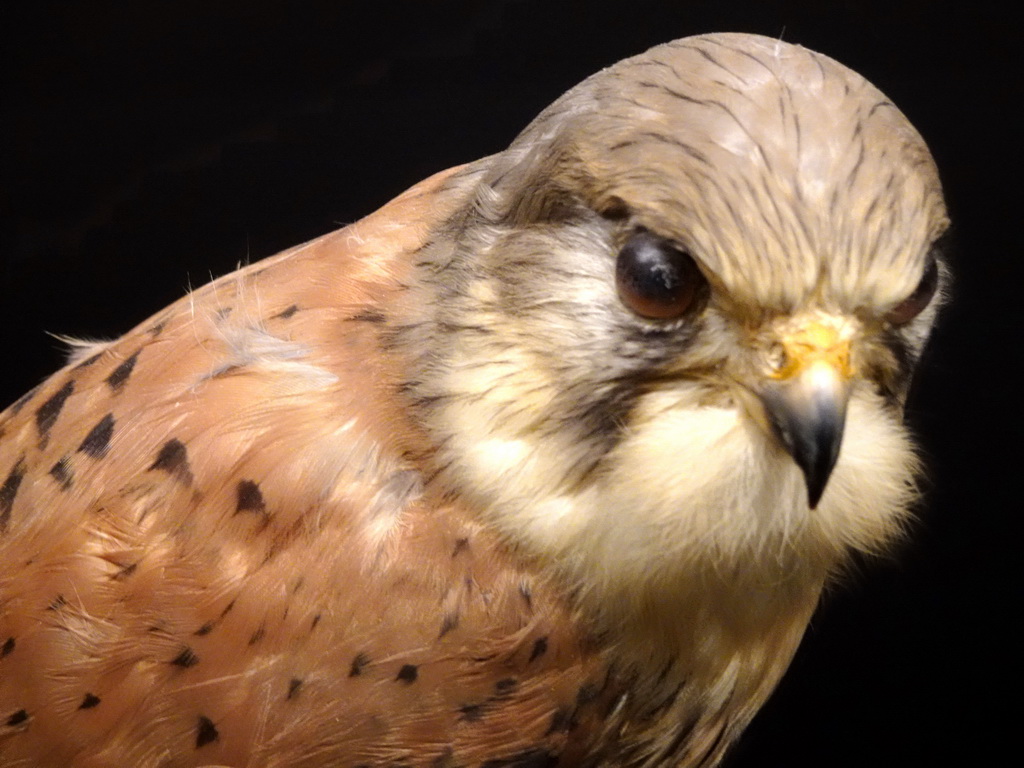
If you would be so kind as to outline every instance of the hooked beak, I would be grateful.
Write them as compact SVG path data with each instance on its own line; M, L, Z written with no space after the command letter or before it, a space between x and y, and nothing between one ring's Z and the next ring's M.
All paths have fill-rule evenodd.
M817 508L839 454L843 434L852 373L850 362L850 341L840 337L835 328L814 324L783 340L785 363L758 392L772 433L803 471L810 509Z

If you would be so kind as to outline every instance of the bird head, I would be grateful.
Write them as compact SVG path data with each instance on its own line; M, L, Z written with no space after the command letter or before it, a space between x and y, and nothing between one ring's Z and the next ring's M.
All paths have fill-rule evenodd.
M922 138L886 97L856 73L818 53L762 37L723 34L678 40L607 68L568 92L534 120L506 151L469 166L463 175L467 202L421 256L424 315L410 321L409 346L421 349L410 390L439 446L440 476L483 511L516 544L578 574L581 583L672 585L696 567L720 573L757 572L761 582L828 571L851 549L876 550L895 536L913 498L917 464L901 413L910 378L931 328L946 276L939 242L948 224L937 172Z

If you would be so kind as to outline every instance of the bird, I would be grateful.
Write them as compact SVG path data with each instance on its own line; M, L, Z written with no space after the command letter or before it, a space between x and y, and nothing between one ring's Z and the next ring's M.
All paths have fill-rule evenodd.
M784 674L826 586L841 577L855 554L886 552L909 526L923 471L904 413L907 391L949 286L947 214L936 164L919 132L885 95L845 65L798 45L750 34L714 33L667 42L592 75L544 109L502 152L437 173L360 221L200 286L114 341L73 342L67 365L0 415L0 766L139 766L515 768L718 765Z

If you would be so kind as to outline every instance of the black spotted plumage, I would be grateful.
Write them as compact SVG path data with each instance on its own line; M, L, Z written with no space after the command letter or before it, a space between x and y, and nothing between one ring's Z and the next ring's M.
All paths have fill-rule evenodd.
M50 431L57 419L65 403L74 391L75 386L74 381L69 379L65 384L36 409L36 423L41 441L45 441Z
M199 657L191 647L185 645L170 662L172 665L183 668L188 668L196 666L200 661Z
M164 471L185 485L192 484L192 472L189 464L187 448L179 439L173 438L164 443L149 469Z
M215 741L219 738L219 732L212 720L205 716L199 716L196 728L196 734L195 747L199 749Z
M78 451L86 454L95 459L101 458L106 454L114 432L115 420L112 413L106 413L87 434L78 447Z
M133 353L112 371L105 381L112 391L117 392L121 391L127 382L138 360L141 349Z
M0 532L6 530L16 497L27 470L24 457L20 457L12 467L0 488Z

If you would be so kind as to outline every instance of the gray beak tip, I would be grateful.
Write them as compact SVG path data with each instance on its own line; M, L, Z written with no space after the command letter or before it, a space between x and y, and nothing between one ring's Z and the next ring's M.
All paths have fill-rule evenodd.
M836 393L825 391L809 392L805 390L784 388L765 392L762 396L773 433L804 474L809 508L814 509L818 506L838 457L844 429L846 406L845 392L837 398Z

